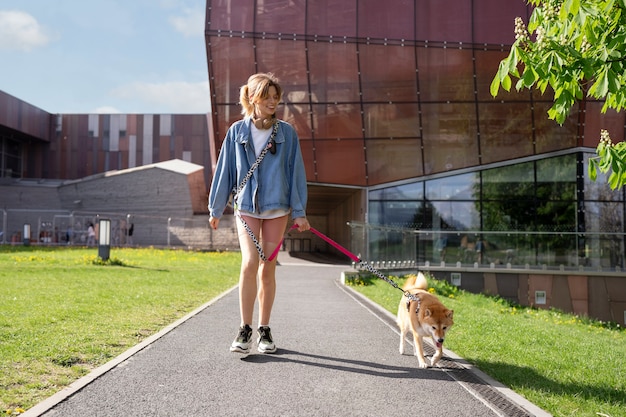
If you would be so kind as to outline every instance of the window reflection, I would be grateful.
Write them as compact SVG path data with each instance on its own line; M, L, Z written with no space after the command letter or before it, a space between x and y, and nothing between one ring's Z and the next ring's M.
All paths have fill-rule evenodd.
M378 225L377 240L372 246L384 260L388 243L382 241L391 232L383 226L400 227L417 232L414 238L415 249L420 262L459 262L463 264L495 265L587 267L624 267L624 220L623 191L609 191L606 181L596 183L585 181L586 201L579 206L575 165L580 158L589 156L581 153L567 155L458 175L373 190L369 194L369 223Z

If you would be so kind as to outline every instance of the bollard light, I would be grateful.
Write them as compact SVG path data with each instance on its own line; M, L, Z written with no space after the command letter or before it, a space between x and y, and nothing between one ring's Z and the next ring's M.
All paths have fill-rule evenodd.
M29 246L30 244L31 229L31 225L29 224L24 224L23 231L23 245L25 246Z
M104 261L108 260L110 256L110 241L111 221L108 219L99 219L98 228L98 256Z

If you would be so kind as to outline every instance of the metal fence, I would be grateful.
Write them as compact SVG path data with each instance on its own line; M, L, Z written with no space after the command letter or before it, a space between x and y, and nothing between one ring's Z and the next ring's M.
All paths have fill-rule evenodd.
M217 231L212 230L208 223L208 215L199 215L191 217L160 216L136 214L112 213L97 213L76 211L25 209L0 209L0 244L15 244L67 245L90 246L96 244L89 239L88 231L90 224L97 228L99 220L105 218L111 221L110 241L112 246L134 246L189 247L198 249L231 248L238 247L235 230L226 224Z

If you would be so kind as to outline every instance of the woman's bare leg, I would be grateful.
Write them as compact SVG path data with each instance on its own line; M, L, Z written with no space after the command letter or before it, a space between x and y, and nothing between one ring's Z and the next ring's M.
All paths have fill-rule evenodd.
M259 275L260 283L258 295L259 299L259 326L269 326L271 313L274 302L276 291L276 283L275 276L277 260L275 259L271 261L260 261ZM288 215L279 218L263 220L261 226L261 239L263 251L268 258L279 244L280 244L286 229L288 219Z
M257 277L260 258L257 250L247 231L243 226L239 217L236 216L239 241L242 258L240 273L239 290L241 325L252 325L254 306L257 294ZM255 235L259 237L261 222L259 219L244 217L244 219Z

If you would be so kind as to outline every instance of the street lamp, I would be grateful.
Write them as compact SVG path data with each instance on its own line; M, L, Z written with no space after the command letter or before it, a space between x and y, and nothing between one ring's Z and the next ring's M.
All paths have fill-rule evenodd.
M31 229L31 225L29 224L24 224L23 229L23 244L24 246L28 246L30 245Z
M104 261L108 261L110 254L110 241L111 221L108 219L99 219L98 236L98 256Z

